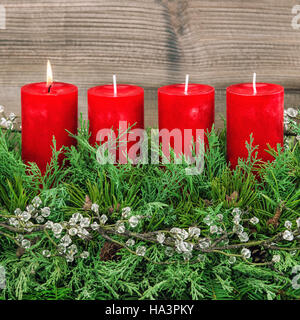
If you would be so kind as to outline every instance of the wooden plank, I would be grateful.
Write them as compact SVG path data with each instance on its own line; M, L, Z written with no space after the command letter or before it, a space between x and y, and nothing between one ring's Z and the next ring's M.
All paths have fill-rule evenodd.
M291 27L293 0L254 0L250 1L236 0L138 0L134 1L114 0L53 0L49 1L27 0L2 0L1 4L6 7L6 30L0 30L0 102L10 111L20 114L20 86L26 83L45 80L46 62L47 58L51 59L54 70L55 79L76 84L79 88L80 95L79 99L80 111L86 115L86 89L99 84L111 83L113 73L117 73L119 82L136 84L145 88L146 125L157 125L157 110L156 93L159 86L176 82L183 82L186 73L190 74L190 81L211 84L217 89L216 102L217 113L225 113L225 88L232 83L251 81L252 72L257 71L258 80L282 84L286 89L286 107L298 104L300 91L299 67L300 63L300 30L295 30Z

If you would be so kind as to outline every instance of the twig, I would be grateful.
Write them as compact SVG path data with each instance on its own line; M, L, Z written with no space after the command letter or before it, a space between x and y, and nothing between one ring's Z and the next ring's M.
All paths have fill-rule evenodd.
M216 239L208 248L201 248L199 244L193 243L194 247L194 250L204 253L215 253L227 256L244 257L240 254L227 252L227 251L260 245L262 247L274 250L284 250L289 251L296 250L300 250L300 247L288 248L274 246L272 243L282 239L282 231L269 239L226 245L222 246L218 246L219 243L234 232L230 232L225 234L218 239ZM113 226L106 226L98 227L98 233L105 239L111 242L115 243L129 251L129 252L138 256L137 253L121 242L112 238L111 236L120 236L124 238L133 238L150 243L158 244L157 235L163 232L165 233L169 233L169 231L158 231L140 234L127 230L123 233L118 233ZM0 227L1 227L11 232L24 234L29 234L38 231L44 231L48 239L57 247L57 245L51 238L44 225L39 225L33 226L33 230L29 232L22 229L11 226L5 223L0 223ZM143 258L152 263L159 264L168 264L179 263L179 261L158 262L154 261L147 257L143 256ZM176 243L168 238L164 240L164 245L174 248ZM273 262L261 263L259 264L250 262L246 259L243 259L248 263L254 265L268 265L273 264ZM1 234L15 240L12 236L0 231ZM294 236L298 236L300 233L300 229L293 232ZM278 209L277 209L275 218L279 217Z

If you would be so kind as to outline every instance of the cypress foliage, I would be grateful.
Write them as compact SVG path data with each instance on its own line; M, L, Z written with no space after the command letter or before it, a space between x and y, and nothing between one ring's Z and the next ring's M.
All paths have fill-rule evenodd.
M140 240L139 244L147 247L146 257L136 255L119 245L124 239L116 234L111 235L114 245L108 245L109 240L95 232L90 240L75 240L78 247L89 252L89 257L68 262L64 257L56 254L46 258L42 253L43 249L53 251L53 244L43 231L36 231L28 236L33 246L24 251L17 245L13 233L2 226L6 221L4 216L12 215L16 208L25 209L38 194L44 205L51 208L51 221L60 222L68 219L76 212L85 213L84 205L99 204L99 213L108 215L108 224L113 224L119 219L122 208L129 207L136 213L145 217L135 230L136 233L147 233L174 228L186 228L199 225L203 234L209 234L209 227L202 222L207 215L215 219L222 213L224 228L233 229L232 210L238 208L246 212L249 218L257 217L260 222L254 226L248 225L248 231L253 241L269 239L286 229L285 222L289 219L295 226L295 220L300 217L300 142L293 136L288 139L289 147L284 150L270 150L276 158L274 162L266 164L259 169L260 179L256 179L252 172L255 165L255 156L241 163L237 169L231 171L226 164L224 131L217 133L213 130L208 136L210 148L205 155L205 166L203 174L192 176L185 175L186 165L167 164L162 168L157 165L100 165L96 159L96 149L89 146L87 125L82 121L77 137L78 147L64 150L68 166L60 168L57 162L58 154L63 150L56 150L54 140L53 159L46 176L42 177L37 167L33 164L27 167L22 163L20 153L20 133L4 130L0 132L0 264L6 271L6 288L0 291L0 299L196 299L260 299L300 299L300 290L292 287L292 268L300 264L299 250L292 250L298 246L299 238L292 241L279 243L288 250L278 250L271 244L264 258L270 260L273 255L280 255L280 261L273 264L250 263L239 257L234 261L234 255L226 250L221 254L213 252L203 253L188 260L176 253L170 258L166 257L164 245ZM268 223L279 207L280 213L277 226ZM248 154L254 156L255 151L250 144ZM299 137L300 131L299 126L295 126L294 131Z

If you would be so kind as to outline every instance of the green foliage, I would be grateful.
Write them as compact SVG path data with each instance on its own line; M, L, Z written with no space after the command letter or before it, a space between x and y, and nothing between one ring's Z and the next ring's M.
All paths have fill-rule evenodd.
M15 177L13 181L11 183L11 181L7 179L5 183L0 185L0 196L1 202L6 209L11 212L13 212L15 208L19 208L24 211L27 204L32 197L32 194L27 194L26 190L24 189L21 177Z
M235 207L246 208L244 207L249 206L255 201L257 188L256 190L255 178L252 173L244 173L240 167L237 167L233 172L228 168L225 169L220 177L213 180L211 184L212 188L212 198L216 203L223 202L226 208ZM232 200L225 197L230 195L234 192L238 192L238 197L236 200L232 199Z
M76 212L90 214L83 209L87 194L92 202L99 204L99 214L107 213L110 223L115 222L122 208L130 206L137 214L146 215L137 232L148 232L175 227L201 226L202 233L208 234L208 227L202 223L207 213L213 217L223 213L225 226L232 224L230 217L232 208L237 207L248 211L250 217L257 216L261 221L253 235L253 239L265 239L275 234L266 223L274 214L279 205L284 205L278 230L284 230L284 223L287 219L293 221L300 216L300 147L298 142L285 151L279 149L274 153L275 161L267 164L259 169L260 178L253 174L258 162L250 139L248 146L249 158L234 170L228 168L225 156L225 130L217 134L214 129L208 136L210 148L206 149L204 171L201 175L190 176L186 175L187 164L145 165L100 165L96 159L96 149L89 145L88 125L81 118L81 127L76 137L78 146L65 149L65 168L59 165L61 150L56 150L54 141L52 161L43 177L34 163L27 167L21 162L19 134L6 131L0 133L0 213L12 213L17 208L24 209L35 195L39 194L44 204L51 208L51 220L57 222ZM17 246L12 240L0 234L0 264L6 268L6 289L0 290L0 299L28 299L37 300L80 299L225 299L300 299L300 291L291 288L292 267L300 264L299 253L271 251L281 256L281 261L274 266L251 265L242 260L230 265L227 255L205 254L204 260L195 258L186 263L178 253L174 255L171 263L161 264L167 260L161 246L154 244L148 245L147 256L153 263L122 249L117 250L114 257L105 261L100 257L107 241L95 234L91 242L82 241L77 244L90 252L90 257L85 260L79 259L69 263L61 256L43 257L40 249L51 249L52 245L42 233L37 232L38 243L21 255L16 255ZM120 236L113 236L113 240L120 241ZM239 196L231 198L233 192Z

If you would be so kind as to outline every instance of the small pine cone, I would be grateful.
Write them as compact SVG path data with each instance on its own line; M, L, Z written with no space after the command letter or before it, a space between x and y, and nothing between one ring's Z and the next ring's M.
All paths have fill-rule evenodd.
M83 207L83 210L87 211L91 210L92 205L92 201L90 199L88 195L86 195L85 200Z
M117 244L112 242L106 241L101 249L100 254L100 260L105 261L116 261L120 259L120 255L119 257L117 254L122 247L121 246Z
M268 254L267 251L262 248L258 246L254 246L249 248L251 252L252 260L255 263L262 263L266 262Z

